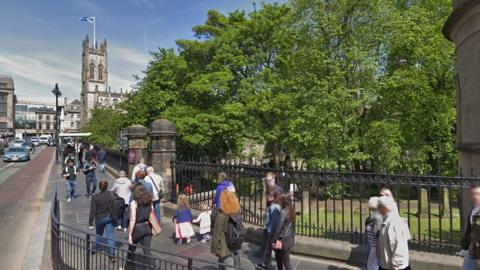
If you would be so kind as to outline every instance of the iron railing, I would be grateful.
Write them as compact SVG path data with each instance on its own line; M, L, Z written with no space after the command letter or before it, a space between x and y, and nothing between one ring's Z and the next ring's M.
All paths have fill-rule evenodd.
M256 167L244 165L235 165L177 161L171 163L174 170L174 187L172 197L175 198L179 192L189 194L191 206L198 209L202 204L211 203L216 185L217 172L225 171L234 184L238 195L246 222L256 225L262 226L266 202L262 179L267 172L271 171L275 173L278 181L285 191L290 193L293 198L297 217L297 235L343 240L363 245L366 241L364 232L365 228L364 223L370 213L367 202L370 196L378 196L380 188L386 187L392 190L401 215L409 225L412 237L410 247L416 250L443 253L452 253L459 250L461 237L460 212L460 193L473 182L480 180L475 178L432 176L423 176L325 171L275 170L263 167Z
M167 270L185 270L208 269L216 269L220 266L224 267L225 265L219 264L160 251L152 249L148 249L152 255L142 255L143 247L137 245L137 250L135 254L128 250L129 244L122 241L115 241L114 256L116 262L112 263L108 255L102 252L92 252L96 242L96 235L60 222L59 202L56 191L52 202L51 221L51 259L52 265L54 270L63 269L94 270L113 269L125 269L152 270L156 269ZM103 241L100 245L102 250L107 250L106 239L103 237ZM231 269L242 269L236 267L228 266Z
M125 154L114 150L103 147L105 149L106 155L105 154L106 164L107 164L113 168L118 171L122 170L128 173L128 155Z

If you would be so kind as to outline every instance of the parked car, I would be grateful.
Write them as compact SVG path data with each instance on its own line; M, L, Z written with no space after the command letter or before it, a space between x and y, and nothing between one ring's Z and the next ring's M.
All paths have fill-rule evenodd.
M30 153L28 149L24 147L12 147L6 149L4 154L3 156L3 160L4 162L15 161L29 161L30 159Z
M13 142L13 147L22 147L22 146L25 141L22 139L15 139Z

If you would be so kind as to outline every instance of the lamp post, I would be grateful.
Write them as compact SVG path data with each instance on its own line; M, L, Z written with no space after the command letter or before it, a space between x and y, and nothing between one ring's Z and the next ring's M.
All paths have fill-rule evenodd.
M58 86L58 82L57 84L56 82L55 87L52 91L56 98L56 104L55 109L56 109L55 113L56 119L55 117L56 123L55 131L56 147L56 154L55 159L56 163L59 163L59 124L60 126L59 119L58 100L58 99L61 95L61 93Z

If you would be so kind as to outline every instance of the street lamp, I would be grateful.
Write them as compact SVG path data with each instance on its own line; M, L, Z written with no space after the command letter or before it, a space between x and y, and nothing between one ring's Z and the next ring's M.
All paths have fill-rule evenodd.
M55 159L56 163L59 163L59 116L58 103L58 99L61 95L61 93L58 86L58 82L57 84L56 82L55 87L52 91L56 98L56 107L55 105L56 112L55 110L56 122L55 132L56 138L56 154Z

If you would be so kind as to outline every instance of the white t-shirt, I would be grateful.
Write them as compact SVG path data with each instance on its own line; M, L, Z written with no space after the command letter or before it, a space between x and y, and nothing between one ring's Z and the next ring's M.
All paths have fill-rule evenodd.
M211 228L211 211L203 211L205 212L201 212L199 216L192 222L196 223L200 222L200 229L199 233L201 234L205 234L210 232Z

